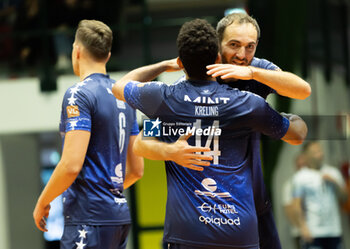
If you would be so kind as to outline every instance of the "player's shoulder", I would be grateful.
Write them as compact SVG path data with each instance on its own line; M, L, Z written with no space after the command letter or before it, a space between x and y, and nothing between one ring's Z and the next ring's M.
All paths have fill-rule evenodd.
M161 81L151 81L146 83L142 86L150 86L159 88L166 87L169 85ZM141 86L143 85L139 86L139 87L143 87ZM138 81L137 83L139 83Z
M82 91L86 91L93 85L89 82L93 81L92 79L88 78L87 79L75 83L66 90L66 92L71 92Z
M273 70L277 70L280 68L272 62L268 60L267 59L254 57L251 63L251 66L257 67L265 69Z
M266 100L259 95L252 92L243 90L224 84L218 84L217 94L220 95L225 95L229 96L232 101L236 102L240 102L241 101L245 103L250 103L254 102L262 104L266 104Z
M255 93L243 90L234 89L235 94L238 98L242 99L247 103L249 103L258 106L265 106L267 103L265 99L259 95Z
M93 101L96 99L95 92L97 92L93 89L95 86L89 82L91 80L87 79L84 80L76 83L69 87L66 91L64 95L64 100L67 100L69 105L70 104L74 103L79 100L85 102L88 101Z

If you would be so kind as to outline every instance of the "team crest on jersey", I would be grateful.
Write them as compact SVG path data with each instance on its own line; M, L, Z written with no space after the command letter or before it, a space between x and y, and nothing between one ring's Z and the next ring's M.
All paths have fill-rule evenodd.
M76 117L80 116L80 114L78 106L74 105L71 105L66 107L67 113L68 118Z

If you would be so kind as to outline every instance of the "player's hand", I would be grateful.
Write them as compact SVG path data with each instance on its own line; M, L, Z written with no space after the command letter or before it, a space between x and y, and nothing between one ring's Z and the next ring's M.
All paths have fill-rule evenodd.
M210 156L201 154L201 152L209 152L211 148L193 146L189 145L187 141L191 134L185 135L180 137L175 143L169 144L168 152L168 156L169 160L173 161L179 165L191 169L199 171L203 171L205 169L201 166L210 166L210 161L214 159Z
M173 72L182 70L177 63L177 58L174 58L174 59L163 61L165 62L167 67L166 72Z
M212 76L213 77L221 77L221 79L235 79L248 80L253 79L253 67L249 66L242 66L230 64L211 64L213 65L208 65L207 68L208 69L207 74Z
M38 202L33 212L33 216L35 223L39 230L46 232L48 231L46 227L46 218L48 218L50 209L51 208L50 204L46 206L41 206Z
M298 119L301 119L298 115L290 113L286 113L282 112L280 114L284 117L288 119L290 121L294 121Z
M300 229L301 236L303 241L310 243L314 240L313 239L310 231L307 226L305 226Z

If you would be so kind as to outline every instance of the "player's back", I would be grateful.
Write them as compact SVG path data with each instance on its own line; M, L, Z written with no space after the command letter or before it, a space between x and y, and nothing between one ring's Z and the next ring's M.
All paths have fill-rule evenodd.
M150 106L146 106L142 109L148 109L152 106L153 113L148 112L147 115L153 118L161 117L162 127L163 136L160 138L171 143L177 140L180 131L195 131L187 127L195 127L197 131L189 140L190 145L205 145L208 134L213 138L213 142L218 143L220 148L220 156L214 157L213 164L236 165L241 163L245 160L250 136L254 130L254 119L264 115L263 110L265 103L263 99L250 93L231 88L225 85L221 85L216 82L204 81L182 81L177 84L165 87L161 93L162 97L156 104L154 99L147 101ZM175 135L175 130L181 130ZM204 132L201 136L200 130Z
M276 119L276 128L282 117L275 113L270 114L271 109L261 97L209 81L191 81L183 80L171 86L160 83L152 82L139 87L134 81L126 85L124 92L125 99L134 107L139 109L152 119L151 126L144 127L144 134L155 134L153 129L158 128L160 132L160 139L169 142L175 142L180 135L189 132L195 133L189 140L189 144L210 147L212 151L213 163L200 172L188 169L170 161L166 161L168 194L164 236L165 242L204 246L208 248L236 248L257 249L259 245L256 215L252 188L251 165L254 150L250 150L252 136L252 131L263 131L277 138L282 132L275 132L275 123L270 121ZM271 120L263 123L265 114Z
M186 81L168 88L164 104L169 107L169 111L158 115L164 123L170 121L177 123L193 123L192 130L195 135L189 139L189 144L212 147L213 164L202 172L197 172L181 167L171 162L167 162L168 192L167 212L165 230L165 241L177 243L184 241L189 244L211 246L252 246L246 248L256 248L257 242L257 235L255 211L251 190L250 163L251 157L249 149L251 128L244 125L244 119L251 110L244 104L249 101L246 94L213 82L190 82ZM163 136L163 140L174 141L176 136ZM178 213L186 214L185 219L179 217Z
M61 132L67 132L74 130L85 130L91 133L85 160L81 171L78 177L68 190L64 193L65 203L65 222L68 224L76 224L83 223L87 221L91 224L125 224L130 222L130 218L126 200L122 193L123 189L123 181L125 173L125 167L127 147L132 130L132 126L135 121L135 110L123 102L116 100L111 91L112 85L114 81L110 79L108 75L98 74L92 74L83 81L68 89L64 98L62 109Z

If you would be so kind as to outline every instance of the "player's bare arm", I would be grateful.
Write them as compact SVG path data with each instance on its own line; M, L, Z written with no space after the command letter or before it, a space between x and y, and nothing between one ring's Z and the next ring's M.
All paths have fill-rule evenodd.
M124 183L124 189L126 189L132 185L138 180L142 178L144 171L144 161L143 157L137 155L133 152L133 148L135 140L136 140L136 136L130 136L127 154L126 167L126 171Z
M208 70L207 74L216 77L220 77L223 79L235 79L248 80L252 79L262 83L268 86L277 91L280 95L295 99L304 99L308 97L311 93L311 88L308 83L298 76L292 73L284 71L278 70L269 70L255 67L251 66L244 66L229 64L215 64L206 66Z
M159 141L154 138L147 137L147 139L143 138L143 132L141 131L137 137L134 146L134 151L136 154L152 160L174 161L177 164L194 170L201 171L204 169L203 166L209 166L212 159L212 157L204 154L199 154L202 152L206 152L210 151L210 148L194 146L189 145L187 141L191 135L182 136L174 143L167 143Z
M47 231L46 227L46 223L44 217L47 218L49 213L50 204L54 199L65 191L74 181L79 174L83 165L86 153L90 138L90 132L79 130L71 131L66 134L65 139L61 160L57 165L49 181L45 187L38 200L35 207L33 214L34 220L37 227L42 231Z
M167 60L154 64L141 67L131 71L125 75L118 81L113 85L112 91L115 97L120 100L125 101L124 94L124 89L127 83L131 81L135 81L144 82L150 81L154 79L160 74L164 72L169 72L181 70L177 63L177 59L175 58L176 59Z

